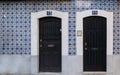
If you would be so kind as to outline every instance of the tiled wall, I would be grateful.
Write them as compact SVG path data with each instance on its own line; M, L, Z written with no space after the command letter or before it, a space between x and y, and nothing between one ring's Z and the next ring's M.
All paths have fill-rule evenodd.
M41 0L37 1L31 0L19 1L15 0L17 1L0 1L0 54L3 55L30 55L31 53L31 12L37 12L43 10L56 10L66 12L70 13L69 14L69 45L69 50L68 54L71 55L76 55L76 40L75 36L76 20L76 12L81 11L92 9L98 9L102 10L111 11L114 13L114 26L113 33L114 31L113 37L114 35L113 42L113 52L115 55L120 54L120 19L119 21L120 13L120 8L119 10L120 5L120 1L118 0Z

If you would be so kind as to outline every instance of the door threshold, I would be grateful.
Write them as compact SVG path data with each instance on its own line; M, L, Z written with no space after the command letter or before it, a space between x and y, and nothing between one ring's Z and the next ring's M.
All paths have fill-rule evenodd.
M39 72L39 74L54 74L52 75L57 74L61 74L61 72Z
M108 72L100 71L91 71L93 72L89 71L85 71L85 72L82 73L85 74L106 74Z

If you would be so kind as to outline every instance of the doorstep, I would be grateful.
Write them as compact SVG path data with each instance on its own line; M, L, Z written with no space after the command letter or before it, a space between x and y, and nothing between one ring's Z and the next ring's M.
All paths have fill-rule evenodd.
M83 75L106 75L107 73L108 72L96 71L94 72L83 72Z

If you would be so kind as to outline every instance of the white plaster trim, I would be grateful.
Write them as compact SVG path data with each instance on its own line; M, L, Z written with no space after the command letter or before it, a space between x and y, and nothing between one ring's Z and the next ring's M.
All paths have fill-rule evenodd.
M87 71L88 72L83 72L83 74L106 74L106 72L100 71L89 72Z
M102 10L98 10L98 15L95 15L96 16L101 16L106 18L107 20L107 55L113 55L113 12L109 12ZM83 19L84 17L93 16L95 16L93 15L92 15L92 11L94 10L86 10L88 11L78 12L76 14L76 35L77 35L77 31L79 30L82 31L82 35L83 35ZM77 36L76 37L76 41L77 55L83 55L83 36Z
M39 39L38 36L39 38L39 29L38 24L39 26L38 19L40 18L49 16L46 14L47 11L52 11L52 15L49 15L51 16L61 18L62 24L62 55L68 55L68 13L67 12L63 12L52 10L44 10L46 11L35 12L31 13L31 55L39 55L39 45L38 47L39 43L38 45L39 41L38 43Z

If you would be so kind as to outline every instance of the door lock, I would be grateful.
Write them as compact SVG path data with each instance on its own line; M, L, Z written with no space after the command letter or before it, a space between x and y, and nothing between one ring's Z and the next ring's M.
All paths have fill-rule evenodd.
M87 50L87 48L84 49Z
M87 46L87 43L85 41L85 46Z
M41 44L39 47L43 47Z
M42 39L40 39L40 42L42 42Z

